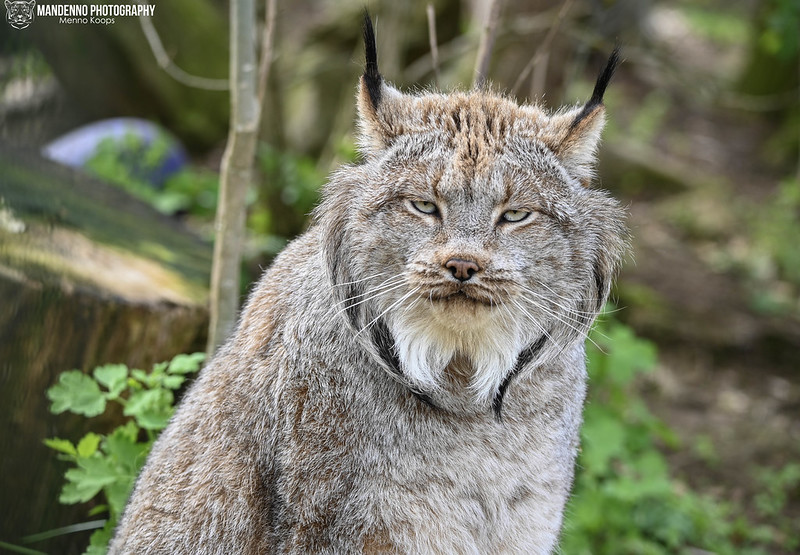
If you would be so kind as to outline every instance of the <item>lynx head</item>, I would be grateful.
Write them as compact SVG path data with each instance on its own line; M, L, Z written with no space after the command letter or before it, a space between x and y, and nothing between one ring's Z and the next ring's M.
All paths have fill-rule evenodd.
M498 417L508 380L521 370L541 365L582 340L607 298L615 270L625 248L624 211L602 191L590 188L596 149L604 122L603 94L617 63L616 50L599 78L591 99L583 106L550 114L536 106L521 106L504 97L482 91L407 95L385 82L378 71L375 41L371 22L365 18L366 68L358 92L361 164L339 170L327 186L316 216L323 227L328 273L343 317L359 339L395 376L434 404L445 376L457 368L466 373L473 400L484 407L492 404Z
M7 12L7 20L10 25L16 29L25 29L34 21L36 0L5 0L5 5Z

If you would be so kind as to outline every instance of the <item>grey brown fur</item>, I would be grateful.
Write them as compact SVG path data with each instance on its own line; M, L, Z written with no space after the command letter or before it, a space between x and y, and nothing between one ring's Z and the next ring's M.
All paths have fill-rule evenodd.
M205 368L154 447L112 541L110 553L549 553L555 549L573 476L585 390L584 338L608 293L625 244L624 214L617 202L589 185L604 114L602 101L553 114L486 92L404 95L383 81L372 59L359 90L361 164L342 168L331 177L311 228L280 254L251 295L234 335Z

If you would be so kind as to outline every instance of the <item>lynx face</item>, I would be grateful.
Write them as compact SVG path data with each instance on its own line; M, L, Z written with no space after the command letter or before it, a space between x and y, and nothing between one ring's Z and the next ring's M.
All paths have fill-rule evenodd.
M507 99L484 92L406 96L384 82L375 68L371 75L368 56L367 74L362 78L359 99L363 164L340 171L328 186L318 216L326 227L329 271L341 312L357 333L357 337L381 359L389 371L434 404L449 373L464 374L473 400L479 407L493 404L497 415L509 380L530 362L543 363L582 340L609 293L610 281L624 249L623 210L603 192L588 187L605 109L598 98L581 108L550 116L536 106L519 106Z
M5 5L7 12L7 20L10 25L17 29L25 29L33 22L35 14L35 8L36 4L35 0L5 0Z

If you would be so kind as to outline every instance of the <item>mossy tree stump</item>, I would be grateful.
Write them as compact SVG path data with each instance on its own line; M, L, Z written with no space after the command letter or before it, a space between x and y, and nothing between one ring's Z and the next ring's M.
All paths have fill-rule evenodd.
M18 544L23 536L87 520L86 507L63 507L57 501L66 466L41 441L47 437L58 436L78 440L86 430L86 419L50 415L45 392L63 371L75 368L87 371L102 363L118 362L145 369L180 352L203 350L207 326L207 287L211 248L173 221L120 190L31 154L0 148L0 407L0 448L0 486L4 500L0 512L0 540ZM75 534L28 547L61 553L80 552L86 544L87 534Z

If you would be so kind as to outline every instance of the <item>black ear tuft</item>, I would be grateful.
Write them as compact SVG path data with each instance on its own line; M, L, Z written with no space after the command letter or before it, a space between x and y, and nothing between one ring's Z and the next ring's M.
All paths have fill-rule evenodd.
M605 91L616 69L620 62L619 55L619 48L617 45L612 52L605 67L598 77L591 97L570 126L574 127L585 117L594 111L598 106L602 105Z
M598 77L597 81L595 85L591 99L589 100L589 104L597 105L602 104L603 97L606 89L619 63L619 46L615 47L610 56L605 67Z
M366 9L364 15L363 33L364 37L366 65L363 77L367 90L373 105L376 109L381 99L381 91L382 77L378 70L376 41L372 22Z

